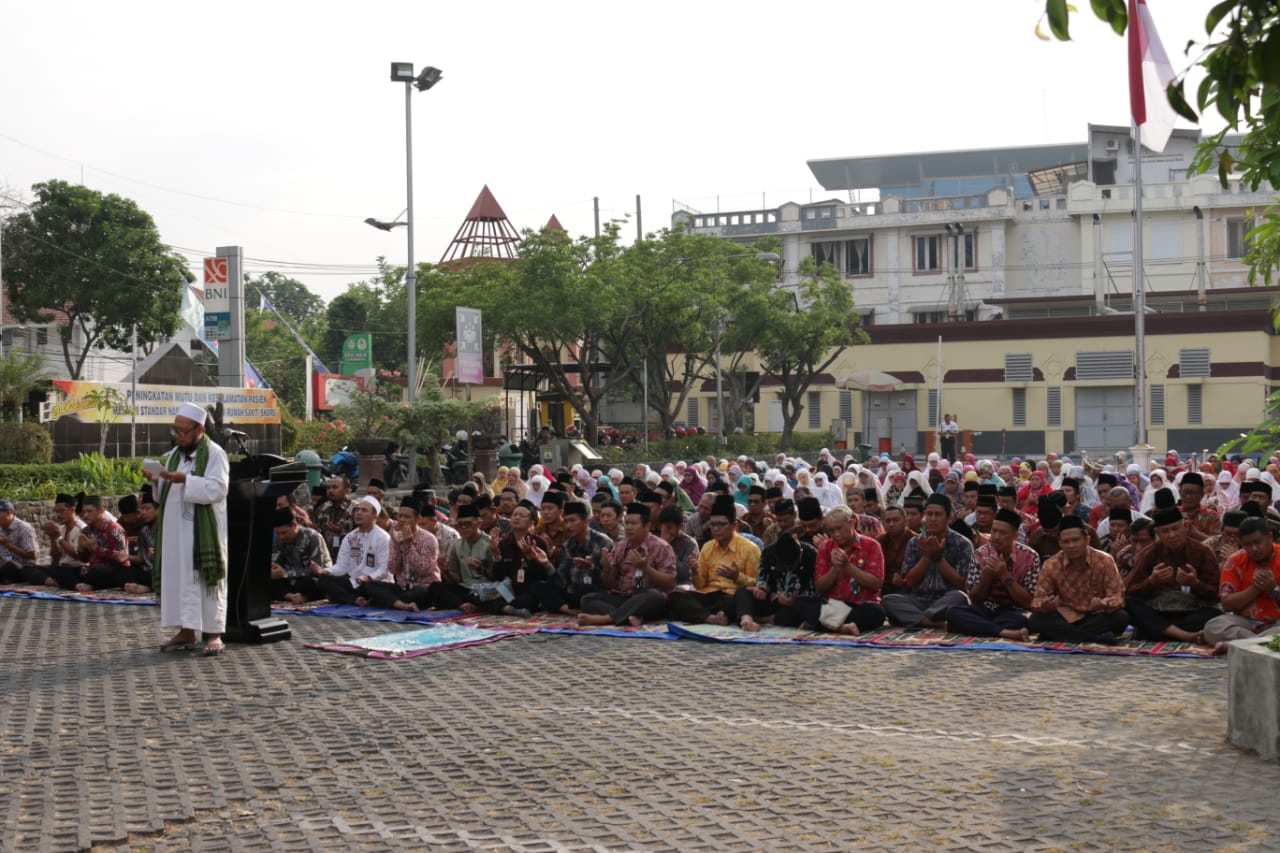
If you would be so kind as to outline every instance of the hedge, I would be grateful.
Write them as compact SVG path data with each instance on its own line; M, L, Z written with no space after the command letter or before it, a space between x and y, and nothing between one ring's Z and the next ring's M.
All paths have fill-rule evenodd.
M52 458L52 439L49 431L39 424L30 422L19 423L3 422L0 426L0 464L34 464L49 463Z

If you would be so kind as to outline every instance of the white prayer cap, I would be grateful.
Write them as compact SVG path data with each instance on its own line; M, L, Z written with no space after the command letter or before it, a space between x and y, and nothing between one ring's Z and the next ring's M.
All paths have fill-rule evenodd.
M364 503L369 505L372 509L375 515L380 515L382 507L379 501L375 498L369 495L366 495L359 499L359 503Z
M202 425L205 423L207 414L204 408L193 403L185 402L178 407L177 415L188 419Z

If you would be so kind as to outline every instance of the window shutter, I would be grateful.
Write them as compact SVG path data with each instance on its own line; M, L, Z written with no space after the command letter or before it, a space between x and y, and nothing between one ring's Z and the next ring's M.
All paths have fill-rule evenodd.
M1209 348L1184 348L1179 351L1180 378L1209 378L1211 370L1210 352Z
M935 427L939 424L940 420L938 409L939 402L938 389L928 389L928 399L927 403L928 411L928 422L931 427Z
M1075 359L1077 381L1126 379L1132 380L1135 375L1134 358L1132 350L1104 351L1077 352Z
M1017 427L1026 427L1026 388L1016 387L1011 389L1012 393L1012 426Z
M695 397L689 397L687 404L688 407L687 422L690 427L696 428L700 426L699 398Z
M1034 378L1034 370L1031 353L1022 353L1020 354L1006 354L1004 358L1004 382L1031 382Z
M852 411L852 392L848 390L841 390L839 393L839 418L851 425L853 420Z
M1047 426L1052 427L1062 427L1061 386L1047 387L1047 410L1046 414Z
M1189 425L1198 425L1202 424L1202 392L1203 386L1199 384L1187 385L1187 421Z
M1163 426L1165 423L1165 386L1162 384L1154 384L1150 386L1150 423L1154 426Z

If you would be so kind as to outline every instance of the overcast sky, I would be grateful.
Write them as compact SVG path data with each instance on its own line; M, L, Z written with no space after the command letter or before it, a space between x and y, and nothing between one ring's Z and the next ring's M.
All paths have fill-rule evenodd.
M438 261L484 183L489 185L517 229L541 227L554 212L574 236L593 230L592 196L600 196L604 219L631 212L640 193L646 231L669 225L673 198L704 211L751 208L819 196L807 159L1085 140L1087 123L1128 124L1125 42L1094 17L1086 0L1073 20L1074 43L1042 42L1033 34L1044 0L869 2L486 2L104 2L0 0L0 185L29 197L32 183L57 177L133 198L156 219L163 240L196 259L222 245L243 245L253 273L275 268L302 280L328 300L370 272L377 256L404 263L405 231L377 232L363 218L393 219L405 206L404 89L388 80L391 60L438 66L445 76L433 90L413 95L417 259ZM1208 0L1149 0L1152 15L1177 72L1190 64L1183 47L1202 34Z

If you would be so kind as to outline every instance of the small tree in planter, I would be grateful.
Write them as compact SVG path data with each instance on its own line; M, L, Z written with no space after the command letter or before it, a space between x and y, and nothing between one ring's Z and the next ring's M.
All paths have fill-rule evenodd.
M425 380L418 399L412 404L402 404L399 414L399 426L397 437L402 447L422 448L426 452L427 466L433 481L437 470L439 457L444 445L452 441L457 430L466 428L469 421L483 417L487 408L484 404L447 398L436 377L432 375ZM416 472L411 472L411 476L416 476Z

